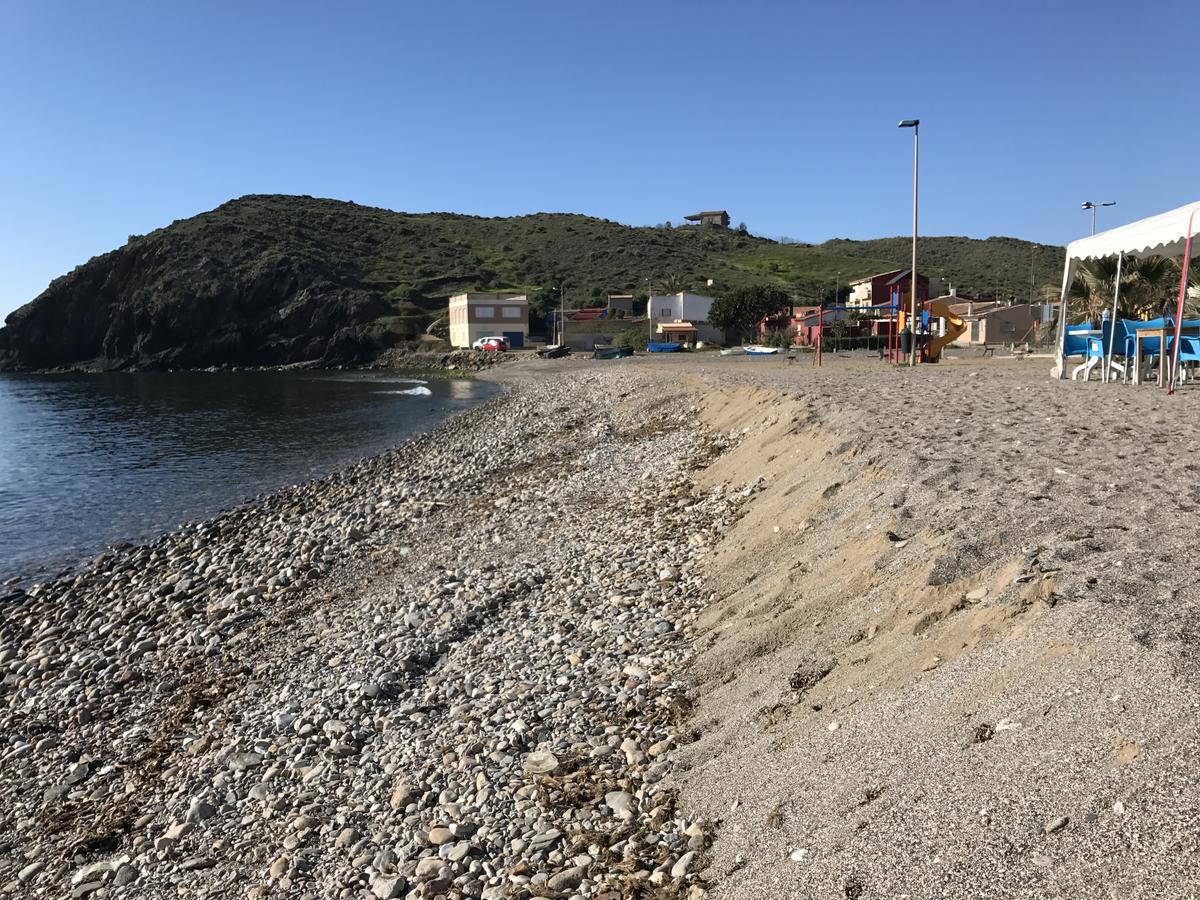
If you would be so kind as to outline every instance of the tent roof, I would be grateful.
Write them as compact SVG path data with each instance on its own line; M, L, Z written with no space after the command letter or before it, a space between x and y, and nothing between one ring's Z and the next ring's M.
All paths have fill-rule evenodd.
M1183 254L1190 219L1192 230L1200 230L1200 200L1167 212L1146 218L1072 242L1067 246L1067 261L1102 258L1116 255L1123 252L1128 256L1140 257L1153 256L1174 256Z

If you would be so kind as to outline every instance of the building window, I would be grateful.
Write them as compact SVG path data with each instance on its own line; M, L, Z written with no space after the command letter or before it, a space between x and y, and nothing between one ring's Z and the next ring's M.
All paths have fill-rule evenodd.
M501 310L503 318L511 318L513 319L520 318L521 314L521 309L518 307L513 307L502 307Z
M480 319L491 319L495 318L495 308L491 306L478 306L476 309L476 317Z
M671 315L672 311L670 308L661 308L660 311L660 317L666 317Z

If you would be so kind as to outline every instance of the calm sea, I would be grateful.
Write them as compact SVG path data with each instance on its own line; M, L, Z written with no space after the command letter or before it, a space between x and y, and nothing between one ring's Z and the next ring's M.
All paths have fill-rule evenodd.
M451 414L475 406L497 392L495 384L457 379L419 379L377 373L174 373L34 376L0 374L0 578L56 571L119 541L139 542L188 520L210 516L261 493L328 473L345 464L389 448Z

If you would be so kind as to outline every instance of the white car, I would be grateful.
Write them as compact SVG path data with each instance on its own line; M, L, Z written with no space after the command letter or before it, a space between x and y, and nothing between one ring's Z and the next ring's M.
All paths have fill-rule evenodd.
M485 349L485 345L489 343L496 342L502 344L506 350L510 347L508 339L502 336L486 336L478 339L472 344L472 349L477 350Z

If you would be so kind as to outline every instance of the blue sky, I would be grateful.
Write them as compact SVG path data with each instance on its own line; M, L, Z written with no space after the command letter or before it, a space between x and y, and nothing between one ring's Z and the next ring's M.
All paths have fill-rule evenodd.
M922 118L922 234L1008 235L1061 244L1088 231L1082 199L1119 201L1100 221L1109 226L1197 199L1200 189L1185 182L1200 128L1190 82L1196 35L1180 4L1091 2L677 2L255 2L0 2L0 316L37 295L52 278L127 239L246 193L303 193L410 211L448 210L487 215L572 210L641 225L673 220L701 208L726 208L754 232L810 240L904 234L911 230L911 135L895 128L902 117Z

